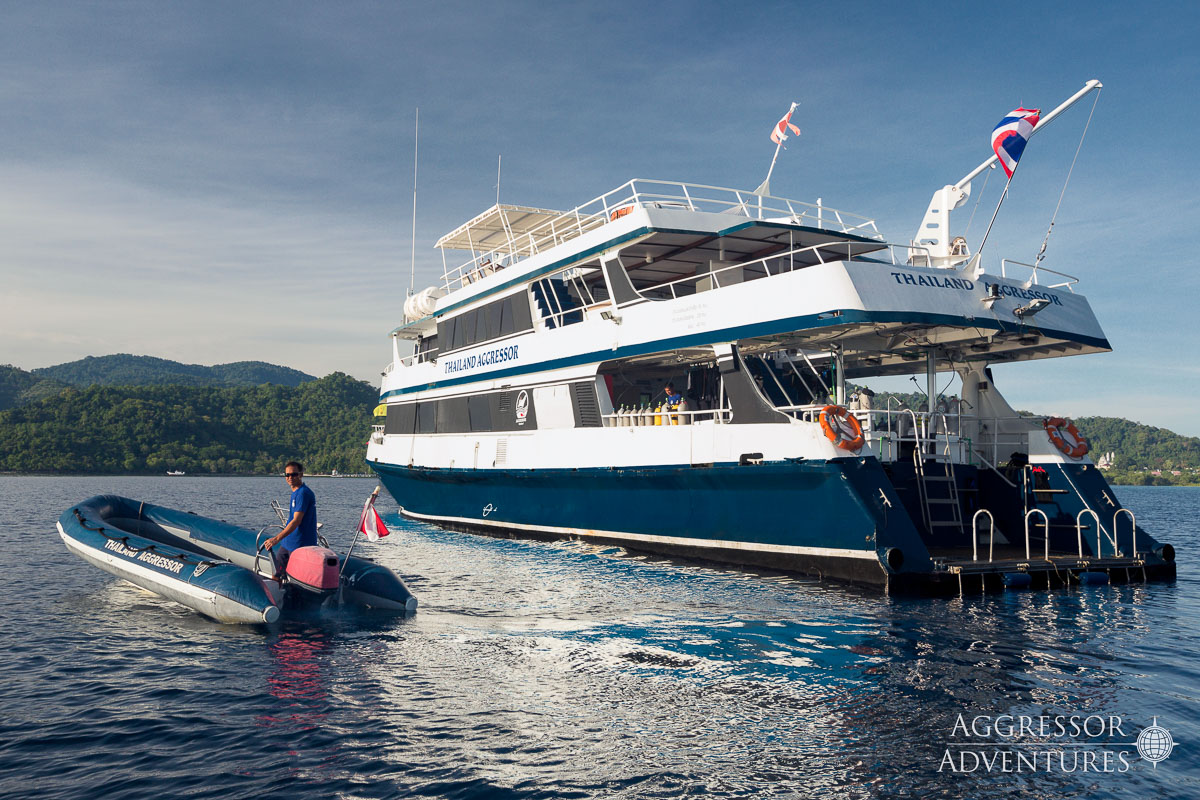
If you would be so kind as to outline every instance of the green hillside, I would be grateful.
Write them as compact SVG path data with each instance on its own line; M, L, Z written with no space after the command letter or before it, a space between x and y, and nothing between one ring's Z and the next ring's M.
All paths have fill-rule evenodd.
M47 377L40 377L11 365L0 365L0 411L33 402L59 393L66 388L65 384Z
M130 386L70 388L60 393L0 413L0 471L48 473L160 474L172 468L192 473L265 474L279 471L287 459L301 460L309 472L361 472L377 390L339 372L297 387L266 385L252 387Z
M1097 460L1104 454L1114 452L1114 467L1108 473L1109 481L1116 483L1196 484L1200 481L1200 438L1182 436L1166 429L1145 425L1121 418L1103 417L1074 418L1077 428L1089 441L1092 459ZM915 409L926 400L924 393L903 393L881 392L874 397L874 408L886 409L889 396L893 398L893 409L898 401L902 407ZM1165 471L1163 475L1150 475L1154 471ZM1180 471L1181 475L1171 475L1171 471Z
M105 356L29 372L10 366L0 366L0 472L139 474L160 474L171 468L190 473L257 474L276 472L284 460L297 457L311 472L361 472L377 389L338 372L318 380L298 371L259 362L243 362L207 367L142 356ZM1117 455L1109 479L1117 483L1200 483L1200 439L1108 416L1077 418L1078 429L1091 441L1093 458L1111 451ZM923 394L892 394L906 405L923 402ZM886 409L888 392L875 396L875 408ZM81 387L65 385L68 378L92 384ZM184 375L180 383L162 384L172 375ZM211 385L213 381L240 382L236 387Z
M257 361L247 361L211 366L189 364L148 356L116 354L98 357L90 356L77 361L32 370L34 375L81 387L97 385L104 386L148 386L159 385L208 386L253 386L267 383L294 387L316 379L297 370Z

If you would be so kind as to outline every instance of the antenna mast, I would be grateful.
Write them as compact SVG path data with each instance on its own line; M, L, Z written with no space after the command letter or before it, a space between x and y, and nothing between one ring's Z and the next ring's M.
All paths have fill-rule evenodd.
M412 214L411 266L409 296L413 295L415 288L415 243L417 196L417 175L419 132L419 106L416 110L414 142L413 198Z

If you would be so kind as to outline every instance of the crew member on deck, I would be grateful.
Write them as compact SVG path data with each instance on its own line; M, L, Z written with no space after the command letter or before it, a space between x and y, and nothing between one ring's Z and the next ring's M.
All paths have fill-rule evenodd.
M274 556L277 570L281 573L285 570L290 553L298 547L317 545L317 519L315 495L303 482L303 467L299 462L291 461L285 467L284 477L291 489L290 510L291 518L280 532L265 543L265 548L269 551L280 545Z
M669 382L665 385L664 392L666 397L665 402L669 408L675 408L682 399L682 395L677 392L671 382Z

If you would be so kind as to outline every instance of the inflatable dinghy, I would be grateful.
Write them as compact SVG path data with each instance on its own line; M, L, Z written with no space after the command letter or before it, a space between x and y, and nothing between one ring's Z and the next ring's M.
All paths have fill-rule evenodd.
M224 623L270 623L279 619L281 610L304 609L335 602L400 612L414 612L418 602L399 577L389 569L362 557L344 558L324 546L297 548L290 556L285 576L276 576L273 559L262 547L264 531L257 532L205 517L113 495L99 495L65 510L56 526L67 548L97 567Z

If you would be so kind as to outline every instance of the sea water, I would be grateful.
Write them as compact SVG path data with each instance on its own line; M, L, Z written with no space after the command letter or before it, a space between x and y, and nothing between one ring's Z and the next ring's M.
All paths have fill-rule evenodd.
M899 599L809 579L642 556L617 548L472 536L401 520L386 497L379 504L393 535L355 549L401 573L421 602L412 618L349 611L267 627L223 626L104 573L66 551L53 526L61 511L96 493L117 493L259 529L273 520L267 503L287 498L283 478L68 478L0 477L0 583L0 797L92 798L661 797L1200 797L1200 488L1117 488L1144 527L1179 550L1179 581L934 599ZM344 551L372 480L311 478L326 537ZM1169 758L1141 760L1135 739L1155 722L1174 739ZM1096 730L1096 719L1116 720L1117 729Z

